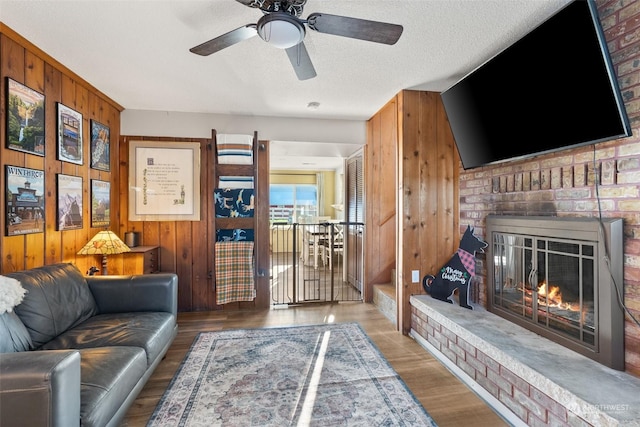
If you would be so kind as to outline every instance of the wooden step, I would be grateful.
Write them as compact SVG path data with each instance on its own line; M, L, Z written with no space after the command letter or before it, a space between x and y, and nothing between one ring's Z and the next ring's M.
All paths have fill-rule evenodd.
M390 284L380 284L372 286L374 290L373 295L373 303L384 315L396 325L397 317L397 311L395 285Z

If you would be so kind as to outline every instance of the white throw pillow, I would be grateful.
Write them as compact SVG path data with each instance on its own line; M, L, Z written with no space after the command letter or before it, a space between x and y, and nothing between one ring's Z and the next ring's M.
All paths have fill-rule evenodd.
M0 314L7 312L12 312L14 307L21 303L26 292L18 280L4 276L0 276Z

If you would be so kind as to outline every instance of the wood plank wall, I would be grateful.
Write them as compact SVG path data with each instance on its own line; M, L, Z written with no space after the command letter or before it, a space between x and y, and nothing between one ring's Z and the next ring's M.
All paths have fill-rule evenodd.
M5 25L0 23L0 76L2 80L0 91L1 118L0 123L0 184L3 190L0 194L0 204L2 211L2 237L0 241L1 264L0 274L60 262L70 262L75 264L84 272L92 265L100 265L101 259L97 257L76 255L77 251L102 228L90 228L90 179L111 181L113 168L119 161L117 150L111 150L111 172L90 169L90 120L95 120L109 127L112 148L117 145L120 132L120 117L121 107L74 73ZM45 174L45 232L6 237L6 182L5 165L10 165L42 170ZM6 148L7 77L45 95L45 156L39 156ZM83 164L79 165L57 160L57 103L61 103L83 115ZM62 231L57 230L57 198L56 177L59 173L81 177L83 181L83 201L82 205L83 225L81 229ZM111 212L117 212L119 201L112 185ZM118 221L112 216L110 228L119 234Z
M410 328L410 308L409 299L412 294L424 294L421 283L412 283L411 272L418 269L421 279L426 274L434 274L455 252L460 239L458 182L459 176L459 158L439 93L405 90L398 94L369 120L366 156L366 246L368 250L365 260L366 284L389 283L388 273L392 267L396 269L396 296L398 312L398 329L407 335ZM388 230L392 220L395 227L395 235ZM388 264L390 259L397 260L395 265ZM395 247L390 240L396 236Z
M459 157L439 93L415 91L402 91L398 98L400 135L398 161L399 173L398 206L403 216L398 225L399 250L398 254L399 264L397 269L399 324L400 330L407 335L410 329L411 316L409 299L411 295L425 293L420 281L425 274L435 274L457 250L460 237L459 214ZM414 269L420 272L419 283L412 283L411 274Z
M392 272L396 265L396 188L398 128L397 121L397 97L394 97L369 120L367 126L368 133L366 150L364 151L365 213L364 277L365 291L365 301L371 301L373 296L373 285L392 282ZM372 248L376 250L367 250Z
M110 229L123 239L125 231L141 231L143 245L159 245L160 271L177 273L179 277L179 311L193 311L269 307L269 263L268 238L256 243L257 298L253 302L216 305L213 280L213 252L211 248L215 239L215 214L213 210L213 185L215 173L210 139L135 137L120 137L120 114L123 108L74 73L5 25L0 23L0 107L2 112L0 124L0 186L6 188L5 164L41 170L45 172L45 232L6 237L6 191L0 191L0 202L3 233L0 242L0 274L62 262L74 263L84 273L92 266L101 266L101 256L84 256L75 254L102 228L91 228L90 223L90 192L91 178L111 182ZM202 142L201 180L208 185L201 185L201 221L160 221L128 222L128 143L130 139ZM45 157L6 148L7 77L45 95ZM57 160L57 106L59 102L83 115L83 164L79 165ZM57 225L57 177L59 173L83 178L82 229L59 231ZM110 128L110 172L90 169L90 120L96 120ZM268 142L261 141L261 149L257 151L257 174L265 179L255 181L259 194L268 194ZM268 195L265 203L257 203L255 217L268 218ZM256 222L256 234L268 236L268 221ZM124 270L115 257L109 265L109 274L116 274Z
M178 311L200 310L215 306L215 297L212 281L212 257L205 254L213 254L212 246L215 239L215 231L208 227L208 219L211 214L205 207L212 204L213 192L207 194L208 182L213 182L211 159L211 139L179 138L132 136L121 136L119 146L121 161L119 165L117 186L121 202L119 212L120 228L124 231L135 231L141 234L141 246L159 246L159 258L158 263L160 272L170 272L178 274L179 292ZM195 142L200 143L201 176L200 186L201 194L200 221L129 221L128 216L129 202L129 141Z
M258 218L268 218L268 177L269 171L268 152L269 146L268 141L258 141L254 150L255 168L254 180L256 194L267 195L257 197L254 217L246 228L254 228L256 261L256 300L249 302L241 302L217 305L215 294L215 273L214 252L217 228L227 228L229 219L219 219L219 223L226 221L223 227L216 227L214 190L217 186L215 136L215 129L211 138L187 138L136 136L121 136L119 147L121 159L117 181L120 202L119 209L120 229L124 231L136 231L141 233L141 245L159 246L159 266L161 272L170 272L178 274L178 311L236 310L241 309L261 309L268 308L270 304L269 281L269 221L258 221ZM200 221L128 221L128 188L129 166L128 154L130 141L198 142L201 148Z

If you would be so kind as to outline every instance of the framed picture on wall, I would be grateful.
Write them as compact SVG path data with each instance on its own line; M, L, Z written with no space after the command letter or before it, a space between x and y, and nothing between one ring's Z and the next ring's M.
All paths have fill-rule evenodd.
M82 198L83 190L83 178L75 176L61 174L57 174L57 218L58 230L61 231L82 228L83 222Z
M82 137L83 133L82 126L83 121L82 114L60 103L57 104L58 110L58 136L57 140L58 144L58 160L64 161L81 165L83 164L83 141Z
M38 92L10 78L7 78L7 121L6 125L7 133L7 148L35 155L44 156L45 152L45 96Z
M110 182L98 180L91 180L91 227L106 227L110 225Z
M129 146L129 221L200 221L200 143L195 142L191 143L174 141L130 141Z
M91 154L90 167L94 169L105 171L110 171L110 131L108 127L94 120L91 120L91 144L90 142Z
M9 236L44 232L45 228L45 221L44 208L45 204L44 181L44 171L8 165L5 168L6 197L5 210L5 223L6 235Z

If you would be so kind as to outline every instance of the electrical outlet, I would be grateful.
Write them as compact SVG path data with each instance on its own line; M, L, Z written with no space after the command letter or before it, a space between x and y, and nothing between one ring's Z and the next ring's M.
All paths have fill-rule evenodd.
M419 275L419 270L412 270L412 283L419 283L420 280Z

